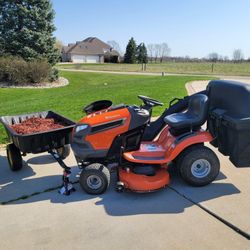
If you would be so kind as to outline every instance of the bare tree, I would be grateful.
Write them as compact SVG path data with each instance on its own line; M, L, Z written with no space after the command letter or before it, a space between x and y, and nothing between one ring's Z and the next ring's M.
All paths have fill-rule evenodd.
M215 52L212 53L211 52L208 56L208 59L212 61L213 62L217 62L219 58L219 54Z
M107 45L108 44L121 55L123 54L120 47L119 43L115 42L117 41L112 40L111 41L107 41Z
M170 48L169 48L167 43L164 43L160 44L161 49L160 50L160 62L162 63L164 57L168 56L170 53Z
M148 54L150 58L151 64L153 60L154 50L154 44L148 44L147 46Z
M63 44L61 40L57 39L56 39L55 43L55 47L61 52L63 47Z
M154 44L154 53L155 51L154 56L155 62L156 64L157 60L161 53L161 45L159 44Z
M159 57L160 61L161 62L162 62L164 57L168 56L169 55L171 50L170 49L167 43L163 43L159 44L158 43L156 44L148 44L147 46L148 54L150 58L151 64L154 58L155 64L157 61Z
M233 60L236 62L242 61L244 58L244 57L243 53L241 49L235 49L233 53Z

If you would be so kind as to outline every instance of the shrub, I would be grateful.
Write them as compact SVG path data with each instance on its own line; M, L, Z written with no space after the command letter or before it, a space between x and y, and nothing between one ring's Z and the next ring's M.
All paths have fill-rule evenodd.
M8 82L17 84L20 83L27 83L28 81L27 73L28 71L28 66L26 62L22 59L18 58L14 58L7 66L6 75L7 73L7 80Z
M7 68L9 64L10 66L10 58L1 57L0 60L0 80L3 81L7 81L8 79Z
M39 60L33 60L28 62L22 59L22 58L10 56L6 56L4 57L0 57L0 81L8 82L12 84L18 84L39 83L45 81L50 78L51 72L51 67L46 60L41 59Z
M59 70L55 68L52 68L49 75L48 80L51 82L56 81L59 77Z
M28 67L27 75L28 79L28 82L33 83L39 83L46 80L48 77L51 70L51 68L47 61L43 60L33 60L27 63Z

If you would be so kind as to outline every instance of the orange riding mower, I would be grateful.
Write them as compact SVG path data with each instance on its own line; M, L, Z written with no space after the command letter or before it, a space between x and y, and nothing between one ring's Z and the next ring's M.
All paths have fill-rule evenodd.
M242 119L249 115L250 94L247 85L233 82L217 81L211 81L205 91L180 99L174 99L160 117L151 123L150 119L153 107L163 105L160 101L144 96L138 96L142 101L142 106L130 105L123 105L113 106L111 101L104 100L95 102L85 107L86 116L77 123L73 131L72 148L79 167L82 168L79 181L82 188L89 194L100 194L106 191L110 183L110 173L114 171L117 173L116 191L120 192L127 190L138 192L151 192L165 187L169 184L170 178L168 168L173 166L179 171L182 178L189 184L196 186L203 186L213 182L219 173L220 165L217 155L203 143L209 142L224 154L230 156L230 160L238 167L250 166L250 150L248 142L250 131L250 122ZM200 127L207 122L207 129L205 130Z

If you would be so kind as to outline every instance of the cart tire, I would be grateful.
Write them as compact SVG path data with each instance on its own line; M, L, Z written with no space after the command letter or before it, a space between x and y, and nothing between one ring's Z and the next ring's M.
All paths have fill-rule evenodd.
M80 175L79 182L83 190L89 194L91 194L95 195L104 193L107 189L110 183L110 173L109 169L102 164L97 163L93 163L83 169Z
M59 148L56 150L58 155L63 159L65 159L69 156L70 152L70 145L68 144L66 145L62 146L64 147Z
M210 183L215 180L219 173L220 169L220 165L219 160L216 154L210 149L204 146L200 146L192 147L187 149L182 153L181 162L179 162L179 168L182 179L192 186L204 186Z
M13 171L17 171L21 169L23 166L22 158L20 150L13 144L8 144L6 149L8 162L11 170Z

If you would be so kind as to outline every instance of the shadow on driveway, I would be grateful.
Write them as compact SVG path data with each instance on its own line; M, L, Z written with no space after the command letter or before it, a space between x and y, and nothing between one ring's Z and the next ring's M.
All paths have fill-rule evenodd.
M182 213L185 209L193 206L194 204L182 197L172 190L168 188L152 193L141 194L129 192L121 193L114 192L116 177L113 173L110 189L105 194L98 196L92 196L85 193L81 188L79 184L75 185L77 191L68 196L61 195L55 190L38 194L25 199L21 199L7 204L5 205L18 205L36 202L46 201L47 200L53 203L58 204L81 202L84 210L84 205L86 202L90 202L94 205L99 206L103 206L107 214L111 216L123 216L145 214L161 214L165 213L174 214ZM208 200L215 199L223 196L239 194L241 192L232 184L215 182L205 187L191 187L184 183L177 174L173 173L171 186L181 185L183 189L187 188L193 192L199 193L196 203L202 202ZM22 187L32 188L32 186L42 185L46 182L60 182L61 175L55 175L53 176L47 176L39 178L22 180L20 178L2 187L0 191L0 196L4 194L7 197L9 190L20 187L22 181ZM24 172L22 176L32 175L32 170L28 167ZM216 181L227 178L221 173Z
M22 182L24 178L30 177L35 175L36 174L33 169L24 162L23 161L24 166L21 171L12 172L9 167L7 157L1 156L0 154L0 185L8 185L8 183L17 182ZM1 186L0 188L0 197L1 195Z
M46 154L48 155L35 155L31 158L26 161L27 164L38 165L48 164L55 163L55 161L53 157L52 158L50 154ZM59 165L58 167L60 167Z

